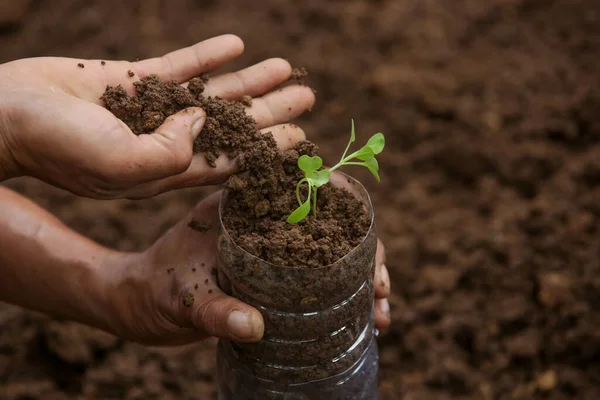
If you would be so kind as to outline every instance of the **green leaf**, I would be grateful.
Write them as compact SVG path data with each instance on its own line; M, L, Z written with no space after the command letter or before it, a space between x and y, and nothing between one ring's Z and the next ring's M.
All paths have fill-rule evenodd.
M353 153L349 156L346 158L349 160L355 158L362 160L366 160L373 157L375 155L374 154L373 150L369 147L366 147L366 146Z
M364 162L363 165L369 169L370 171L375 177L378 182L380 182L380 178L378 173L379 169L379 166L377 160L373 157Z
M295 224L306 218L310 211L310 202L311 200L310 195L305 202L300 206L291 214L288 216L287 221L289 223Z
M298 160L298 167L308 175L322 167L323 162L321 158L317 156L311 157L307 155L302 155Z
M385 144L385 138L383 134L384 133L377 133L371 137L368 141L365 147L367 147L371 149L375 155L381 153L384 148Z
M312 182L315 187L320 187L328 183L330 178L330 171L325 169L326 170L317 171L312 174L308 179Z

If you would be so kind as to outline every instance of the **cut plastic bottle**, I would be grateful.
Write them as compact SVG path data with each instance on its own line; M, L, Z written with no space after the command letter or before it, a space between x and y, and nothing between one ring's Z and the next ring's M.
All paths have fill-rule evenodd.
M219 284L224 291L258 309L265 319L265 335L259 343L237 343L221 340L217 351L218 373L218 400L377 400L378 350L374 325L373 302L373 283L377 242L371 201L364 187L358 181L340 172L331 176L331 184L345 188L362 201L371 218L371 224L368 232L361 243L342 258L330 265L317 268L280 266L271 264L247 252L235 243L221 220L218 244L219 262ZM220 214L227 200L226 190L221 201Z

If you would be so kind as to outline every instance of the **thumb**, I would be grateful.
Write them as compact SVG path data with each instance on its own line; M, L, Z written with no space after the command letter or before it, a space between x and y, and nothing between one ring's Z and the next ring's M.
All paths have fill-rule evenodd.
M200 108L192 107L181 111L167 118L159 128L151 134L144 134L136 137L138 144L126 150L133 152L127 156L131 161L132 167L128 171L136 181L149 181L164 178L181 173L187 170L191 163L193 154L193 144L203 128L206 117L205 112Z
M240 342L253 342L258 341L263 337L264 331L264 323L262 315L258 310L232 297L226 295L221 292L205 298L199 305L192 317L192 323L200 330L204 331L210 335L220 338Z

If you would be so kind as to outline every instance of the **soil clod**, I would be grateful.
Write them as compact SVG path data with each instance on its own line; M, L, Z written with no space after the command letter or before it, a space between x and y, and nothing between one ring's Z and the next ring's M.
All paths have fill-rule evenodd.
M300 68L294 68L291 73L290 80L293 80L300 84L305 84L304 80L308 75L306 68L302 67Z
M204 233L211 229L211 223L207 221L197 220L191 220L188 224L188 226L192 229L201 233Z
M245 106L247 107L251 107L253 103L253 101L252 97L248 95L244 95L241 99L241 103Z

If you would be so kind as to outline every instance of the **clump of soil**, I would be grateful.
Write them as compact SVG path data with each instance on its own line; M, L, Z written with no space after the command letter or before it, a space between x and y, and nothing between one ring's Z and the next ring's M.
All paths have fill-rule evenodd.
M116 87L108 86L101 98L109 110L120 119L136 134L151 134L164 122L166 118L188 107L199 107L203 108L207 116L204 128L194 144L194 151L203 153L210 166L215 166L215 161L223 152L231 157L236 157L255 142L263 140L254 120L245 113L243 105L237 102L229 101L216 97L207 97L203 95L206 76L201 76L190 80L188 88L184 88L174 81L162 82L157 76L153 75L134 82L136 91L135 95L129 95L121 85Z
M192 229L197 231L201 233L204 233L211 229L211 223L207 221L197 220L191 220L188 224L188 226Z
M164 122L167 117L189 107L200 107L205 110L207 117L204 128L194 144L194 151L203 153L209 164L214 167L217 159L222 153L237 160L241 171L230 179L228 186L230 192L224 212L224 223L237 244L249 252L267 261L277 265L318 267L333 263L345 255L363 240L370 225L370 219L361 202L346 190L328 184L319 190L317 206L318 216L292 226L285 219L298 205L295 193L296 184L303 176L296 163L300 155L317 155L318 149L313 143L305 141L284 152L279 152L276 142L271 134L263 134L257 129L255 120L245 113L245 108L253 104L246 96L239 101L230 101L216 97L205 97L203 93L208 77L202 76L192 79L186 89L174 81L163 82L156 76L149 76L134 83L136 93L130 96L121 85L114 87L108 86L101 98L109 110L126 124L136 134L151 134ZM291 79L302 80L307 76L306 69L295 69Z
M308 75L307 69L303 67L301 68L294 68L291 75L290 79L302 84L304 83L304 80Z

